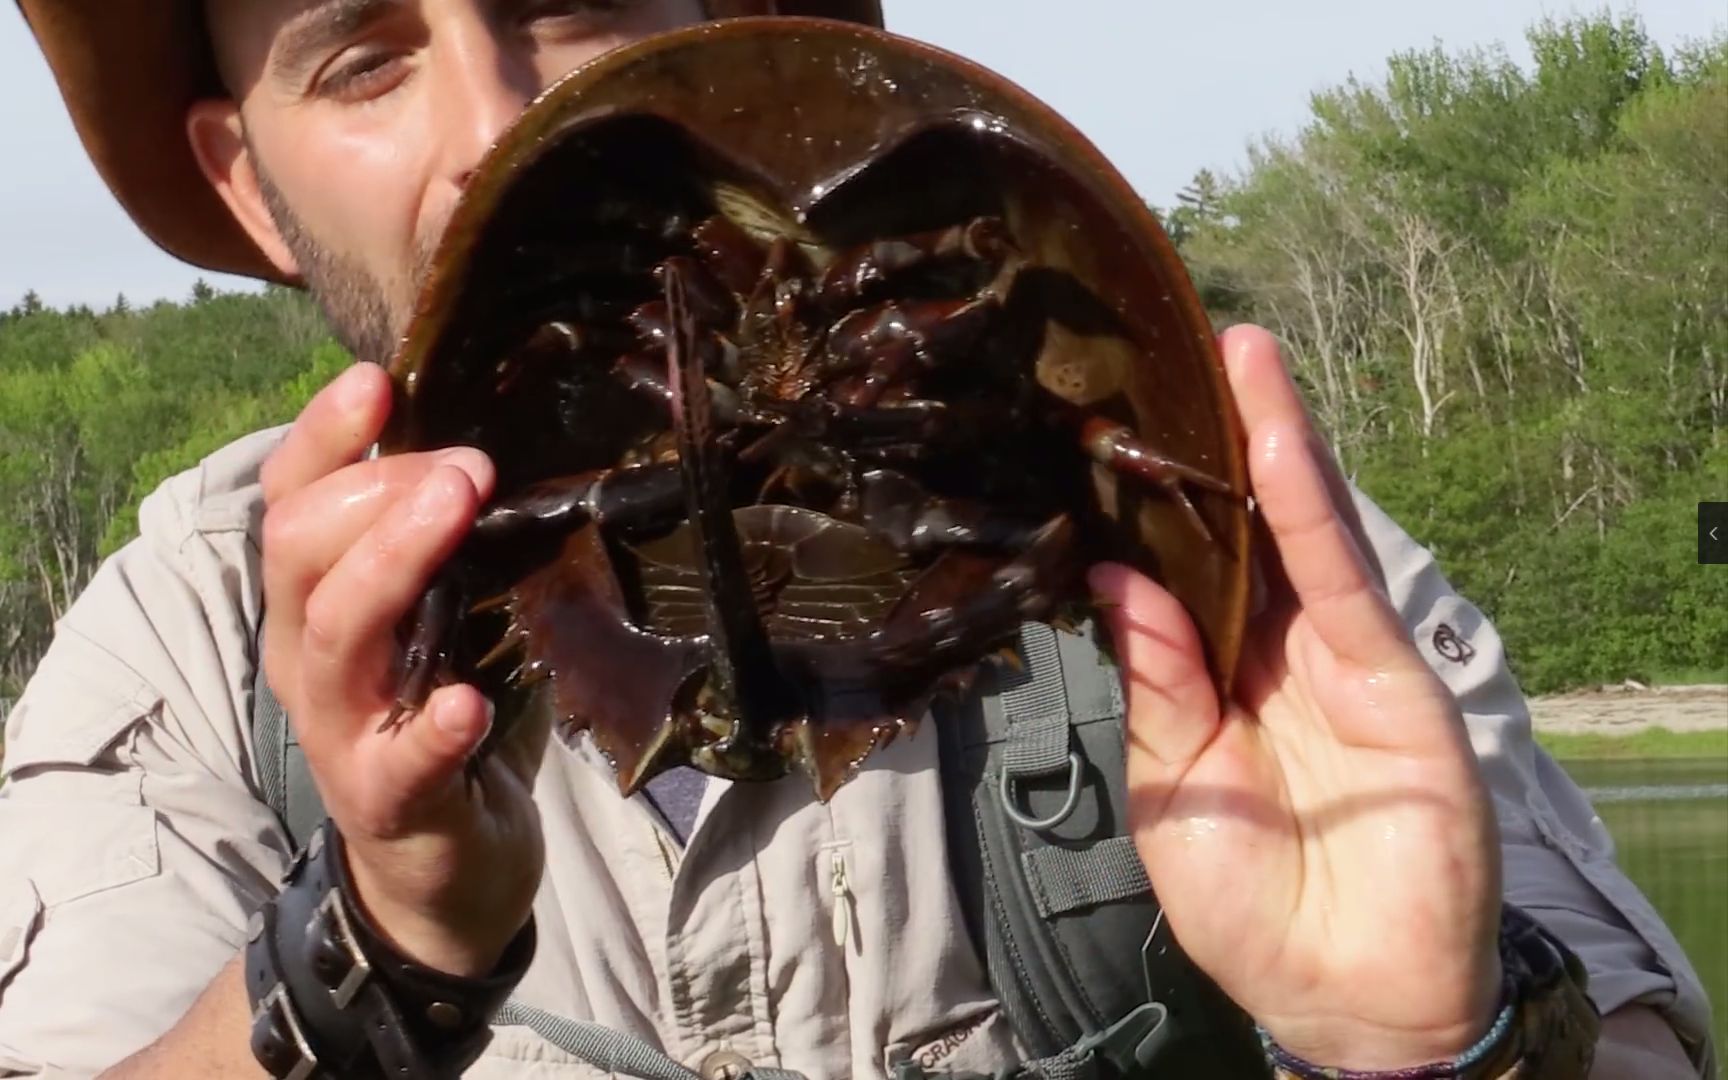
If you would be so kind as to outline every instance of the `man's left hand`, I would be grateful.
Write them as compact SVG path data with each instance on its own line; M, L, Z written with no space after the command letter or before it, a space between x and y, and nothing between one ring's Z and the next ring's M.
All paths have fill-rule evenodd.
M1501 888L1497 828L1458 705L1416 649L1349 525L1347 491L1266 331L1239 327L1222 338L1228 374L1246 430L1251 485L1265 529L1259 557L1267 599L1250 623L1231 700L1218 700L1191 619L1171 594L1122 566L1098 566L1091 581L1107 611L1128 684L1131 816L1137 846L1174 933L1191 958L1287 1050L1318 1065L1380 1071L1453 1058L1488 1032L1502 987L1497 935Z

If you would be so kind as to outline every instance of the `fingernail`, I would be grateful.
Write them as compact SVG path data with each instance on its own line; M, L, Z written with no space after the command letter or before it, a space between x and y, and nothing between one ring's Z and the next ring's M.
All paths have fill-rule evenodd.
M1087 581L1095 600L1108 604L1120 606L1127 601L1130 591L1135 588L1135 572L1129 567L1116 563L1105 562L1095 564L1088 569Z
M440 707L434 710L433 722L442 732L464 740L481 741L491 729L494 718L494 707L490 699L483 698L484 712L484 725L478 739L473 738L472 724L461 709L457 708L451 700L442 701Z
M466 718L446 700L441 700L433 713L432 722L442 731L453 736L466 737L470 726Z
M366 370L374 366L369 364L356 364L343 375L344 382L339 392L339 403L345 411L352 413L362 412L370 407L375 397L372 371Z
M457 447L443 452L437 459L440 464L453 465L467 474L477 487L483 487L490 482L492 467L491 461L485 453L470 447Z

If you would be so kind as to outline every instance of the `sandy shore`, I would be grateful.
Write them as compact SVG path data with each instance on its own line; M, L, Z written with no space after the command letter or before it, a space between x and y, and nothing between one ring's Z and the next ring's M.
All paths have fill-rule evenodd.
M1566 734L1632 734L1655 726L1678 732L1728 729L1728 684L1657 688L1613 687L1534 698L1530 702L1534 724L1539 732Z

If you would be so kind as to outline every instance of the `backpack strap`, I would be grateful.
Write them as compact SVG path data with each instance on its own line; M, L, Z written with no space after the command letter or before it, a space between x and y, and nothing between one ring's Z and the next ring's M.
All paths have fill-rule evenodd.
M966 921L1007 1020L1050 1076L1207 1076L1228 1080L1269 1077L1251 1022L1181 951L1163 918L1128 830L1124 704L1118 670L1097 645L1090 627L1071 633L1028 622L1021 628L1021 670L986 670L978 691L934 718L943 743L940 754L952 875Z
M326 815L306 758L283 706L272 690L259 663L255 670L253 684L252 727L260 784L265 799L287 832L291 850L299 850Z

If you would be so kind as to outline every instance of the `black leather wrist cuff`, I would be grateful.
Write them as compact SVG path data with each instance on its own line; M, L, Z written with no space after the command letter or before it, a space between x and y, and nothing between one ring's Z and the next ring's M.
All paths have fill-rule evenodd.
M525 973L535 951L535 925L532 917L508 947L496 970L482 979L459 978L410 962L392 949L356 904L339 831L327 818L312 835L286 874L280 894L254 916L245 953L246 984L253 1011L251 1046L256 1059L278 1080L321 1080L326 1077L457 1078L490 1042L490 1021Z

